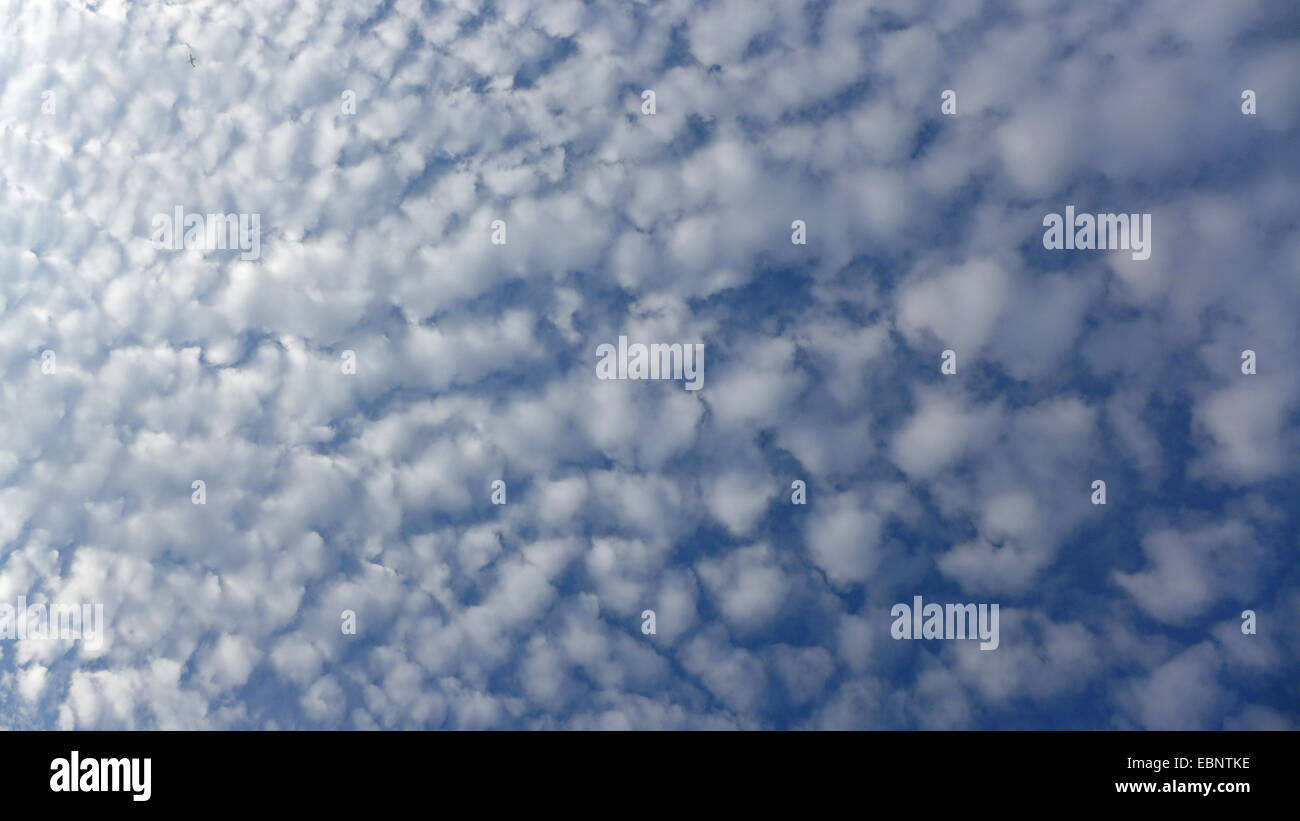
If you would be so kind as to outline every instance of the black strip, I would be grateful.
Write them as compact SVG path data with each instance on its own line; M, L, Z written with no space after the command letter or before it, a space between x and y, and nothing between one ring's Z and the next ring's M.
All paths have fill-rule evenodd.
M614 816L632 808L674 811L710 806L739 808L778 803L813 810L847 802L850 812L875 813L890 799L921 810L951 806L972 809L992 801L1000 809L1039 809L1080 806L1146 806L1195 801L1215 811L1229 811L1261 800L1290 803L1296 779L1295 733L1022 732L864 733L565 733L51 732L6 734L2 755L6 797L44 808L116 808L134 812L183 809L248 809L405 811L464 817L516 807L544 813L566 808ZM52 792L52 761L75 750L83 767L87 758L150 758L150 799L133 802L131 793ZM1188 792L1119 793L1117 784L1247 784L1250 793L1200 795ZM1130 765L1130 759L1162 763L1159 770Z

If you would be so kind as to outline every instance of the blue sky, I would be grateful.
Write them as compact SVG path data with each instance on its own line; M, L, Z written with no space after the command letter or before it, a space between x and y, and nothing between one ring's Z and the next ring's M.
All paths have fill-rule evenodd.
M0 409L0 602L102 602L104 642L0 639L0 705L12 728L338 728L1295 729L1300 628L1296 485L1300 422L1300 201L1300 10L1286 2L580 2L0 2ZM598 379L596 347L623 335L634 342L704 344L704 384ZM1000 642L892 640L890 607L920 594L926 602L998 604ZM1081 212L1151 214L1151 252L1044 249L1042 219L1071 205ZM151 245L153 218L184 211L261 215L260 254ZM807 483L807 505L791 504L793 481ZM956 353L957 373L940 373L943 351ZM807 244L791 243L793 221L806 223Z

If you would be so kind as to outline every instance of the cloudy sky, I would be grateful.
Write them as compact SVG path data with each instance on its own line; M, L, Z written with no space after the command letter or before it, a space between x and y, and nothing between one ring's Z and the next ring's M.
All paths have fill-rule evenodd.
M1293 2L976 2L972 0L340 0L178 1L0 0L0 602L102 603L104 642L0 639L0 725L22 728L1293 728L1300 723L1300 231L1300 10ZM1000 643L893 640L890 608L913 599L1000 605ZM1082 212L1151 214L1152 254L1043 248L1043 218L1070 205ZM635 341L704 344L704 384L597 379L597 345ZM175 211L260 215L260 253L154 247L151 220ZM955 352L957 373L940 373L942 351ZM1092 504L1093 481L1106 481L1106 505Z

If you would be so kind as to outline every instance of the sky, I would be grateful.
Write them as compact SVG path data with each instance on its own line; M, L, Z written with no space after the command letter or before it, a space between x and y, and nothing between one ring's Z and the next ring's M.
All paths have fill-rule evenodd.
M102 639L0 636L0 726L14 729L1295 729L1300 719L1300 231L1300 6L1286 0L1093 2L938 0L448 0L0 1L0 604L102 604ZM1044 247L1044 218L1075 212L1150 215L1150 253ZM600 379L598 347L628 342L704 346L699 390L678 379ZM894 638L895 604L996 604L999 642ZM259 250L159 245L158 219L181 213L257 216Z

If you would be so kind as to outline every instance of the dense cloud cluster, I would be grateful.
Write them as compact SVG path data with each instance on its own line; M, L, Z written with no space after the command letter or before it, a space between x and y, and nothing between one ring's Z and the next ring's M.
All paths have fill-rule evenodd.
M102 602L104 642L0 640L0 704L10 726L76 728L862 728L1281 728L1298 721L1300 399L1300 74L1295 70L1300 11L1284 0L1234 3L794 0L447 0L0 1L0 600ZM889 607L913 599L1001 604L1001 643L891 641ZM1152 255L1043 249L1042 218L1065 209L1152 214ZM618 339L705 344L703 386L596 378L596 349ZM150 220L179 206L192 213L260 213L261 254L154 248ZM1258 634L1241 633L1242 610L1258 613ZM957 116L940 113L943 90L956 91ZM1256 92L1258 114L1242 115L1242 89ZM791 244L792 221L807 223L807 245ZM1244 349L1258 353L1258 373L1240 372ZM942 351L956 352L957 374L940 374ZM1107 504L1090 503L1095 479L1107 482ZM794 481L806 482L807 505L790 503ZM356 636L339 629L343 611L356 613Z

